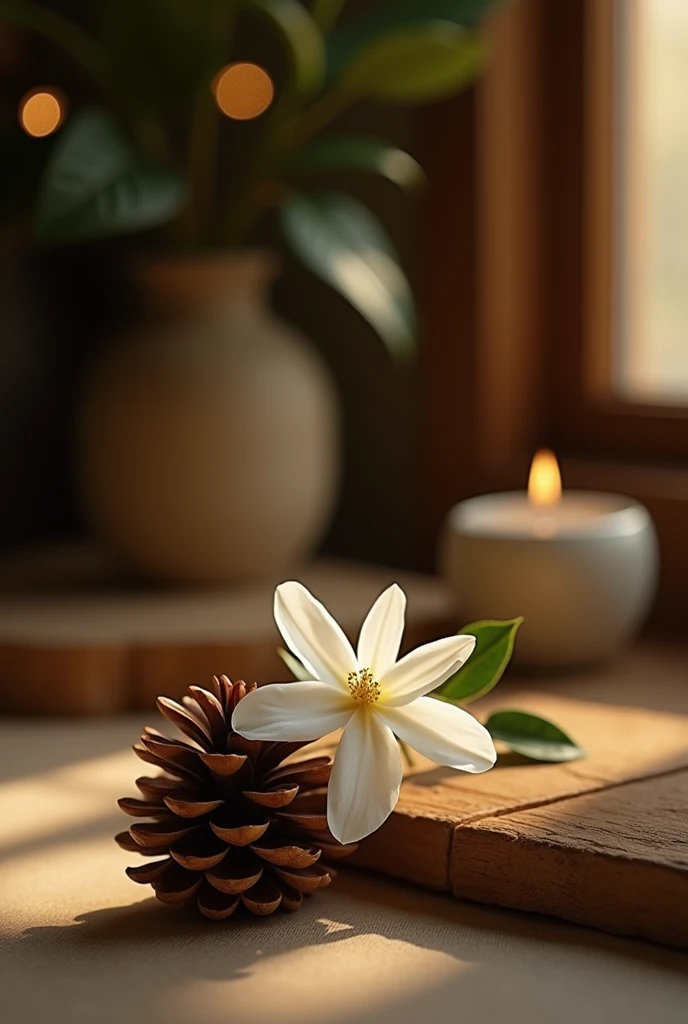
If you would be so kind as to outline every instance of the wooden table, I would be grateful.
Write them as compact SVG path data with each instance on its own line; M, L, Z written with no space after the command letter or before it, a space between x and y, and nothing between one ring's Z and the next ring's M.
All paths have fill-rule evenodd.
M0 1018L4 1024L129 1024L374 1024L465 1024L504 1021L514 1024L647 1024L683 1024L688 997L687 960L678 952L619 938L542 917L486 908L361 872L345 872L332 887L311 899L299 914L221 924L192 920L155 902L125 877L123 870L129 859L110 839L123 822L114 800L129 789L137 764L128 746L144 719L133 717L85 721L0 721Z

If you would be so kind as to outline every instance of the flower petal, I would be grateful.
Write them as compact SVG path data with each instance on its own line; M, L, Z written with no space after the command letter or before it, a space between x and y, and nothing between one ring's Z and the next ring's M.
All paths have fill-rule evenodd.
M403 707L390 707L380 708L379 714L400 739L434 762L473 773L484 772L494 765L497 756L490 733L467 712L451 704L429 697L422 697Z
M327 814L330 831L343 844L356 842L373 832L385 821L396 805L402 778L402 764L398 745L391 731L373 709L361 709L353 715L345 729L337 749L329 784Z
M323 683L348 691L346 680L349 673L359 670L356 658L350 643L337 623L321 603L315 599L303 585L295 581L289 581L278 586L275 591L274 608L275 621L286 644L310 672Z
M405 705L439 686L466 661L474 649L476 641L473 636L458 635L439 640L420 647L408 654L381 677L377 677L382 691L381 703L387 706L394 707Z
M398 656L404 625L406 602L406 594L397 584L393 584L380 595L371 608L361 628L358 644L358 662L360 666L369 668L375 678L379 678L394 665Z
M232 728L241 735L249 739L280 741L312 741L344 726L356 708L355 702L331 687L318 681L304 681L281 684L268 684L248 694L239 701L233 713Z

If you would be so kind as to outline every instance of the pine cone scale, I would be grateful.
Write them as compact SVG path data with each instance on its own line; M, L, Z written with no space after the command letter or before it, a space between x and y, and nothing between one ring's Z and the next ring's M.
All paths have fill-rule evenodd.
M199 836L193 835L174 845L170 852L172 857L182 866L190 870L202 872L215 866L221 862L228 853L230 848L221 840L213 835L207 833Z
M315 814L303 814L284 812L278 812L276 816L280 821L292 826L297 826L310 831L324 831L328 828L326 814L319 815Z
M230 827L224 827L211 821L210 826L216 836L232 846L239 847L243 847L248 846L255 842L263 836L269 827L269 821L265 821L264 823Z
M255 804L273 809L284 807L288 805L292 802L299 792L299 786L285 786L285 787L273 790L263 791L252 791L244 790L243 795Z
M204 881L199 892L197 902L198 908L203 915L214 920L224 920L231 916L241 904L241 897L221 893L206 881Z
M257 856L273 865L289 868L308 868L317 862L321 855L320 849L295 846L279 846L273 847L254 845L250 848Z
M177 906L185 903L196 894L203 880L203 876L185 869L171 861L157 878L151 883L158 899L168 904Z
M165 819L169 818L170 812L168 807L163 803L159 803L151 801L139 800L135 798L121 798L118 802L118 807L130 816L139 817L148 817Z
M215 748L221 747L227 740L227 720L225 710L216 696L200 687L192 686L188 689L205 717Z
M283 785L287 784L310 785L326 785L329 781L332 769L332 760L328 757L319 757L304 761L301 766L298 762L285 765L270 772L265 778L266 785L277 784Z
M247 855L245 851L238 850L230 853L221 864L205 873L205 878L210 884L221 892L234 894L243 892L249 889L259 881L263 874L264 869L258 860Z
M213 748L213 739L209 729L205 727L200 718L192 714L189 709L166 697L158 697L157 706L159 710L172 724L177 726L185 735L198 744L205 751Z
M231 776L238 772L247 763L247 755L243 754L242 755L231 753L208 753L200 755L200 759L211 771L215 776L226 777Z
M302 869L279 867L275 866L274 870L277 875L298 891L305 894L311 894L320 888L330 884L332 876L319 865L315 864L311 867Z
M172 812L179 817L193 819L208 814L222 806L223 802L222 799L218 799L210 801L196 801L184 798L178 794L174 796L169 795L164 798L165 809Z
M170 863L170 858L165 858L164 860L151 862L151 863L133 867L128 867L126 870L128 877L139 884L151 884L159 878Z
M127 852L134 853L144 856L156 856L164 854L169 854L171 843L162 843L156 847L144 848L134 840L129 831L117 834L115 840L119 846Z
M274 881L270 879L263 878L254 885L249 892L242 894L241 899L242 903L253 913L260 916L267 916L277 910L282 901L282 893Z
M144 825L132 825L129 831L131 836L141 847L156 848L165 843L171 845L194 831L197 826L184 826L181 819L172 819Z

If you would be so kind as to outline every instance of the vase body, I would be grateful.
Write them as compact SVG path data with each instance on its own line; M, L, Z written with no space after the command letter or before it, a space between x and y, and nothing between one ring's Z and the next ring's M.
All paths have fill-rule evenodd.
M146 311L142 325L112 345L93 368L86 384L78 425L78 477L83 509L90 524L118 556L140 572L157 579L194 583L221 583L265 577L290 568L313 550L328 525L338 488L339 454L338 405L328 373L306 341L271 314L265 295L274 271L268 253L250 252L230 255L153 261L138 270Z

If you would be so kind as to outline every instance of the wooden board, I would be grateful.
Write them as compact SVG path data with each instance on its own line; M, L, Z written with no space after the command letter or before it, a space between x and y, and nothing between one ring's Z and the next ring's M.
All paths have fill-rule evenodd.
M451 891L478 901L547 913L623 935L639 936L672 945L688 947L688 770L684 770L497 817L487 817L472 825L457 827L453 833L449 872Z
M658 702L688 709L688 652L668 657L665 648L648 648L612 669L580 678L581 688L598 694L597 702L545 693L547 687L575 690L576 680L542 680L537 688L506 682L475 708L481 719L497 706L517 706L553 717L589 750L588 759L561 765L533 764L513 755L502 756L494 770L476 777L431 765L419 758L404 784L397 810L379 832L365 840L354 859L359 865L486 903L551 914L614 933L636 936L688 948L688 715L602 702L605 698L620 699L625 678L643 661L652 685L636 691L636 699L651 700L654 687ZM655 678L651 665L663 662L665 675ZM673 665L673 678L666 675L667 665Z
M322 561L266 581L227 588L203 589L156 588L125 580L98 550L87 547L69 547L40 551L0 567L0 711L54 714L111 713L128 709L151 708L160 692L178 698L190 683L203 684L218 672L237 679L268 681L291 678L275 651L281 642L272 618L274 586L285 578L299 578L323 601L353 638L376 595L396 579L408 593L408 626L405 642L409 647L457 628L449 592L434 578L377 567L332 561Z

